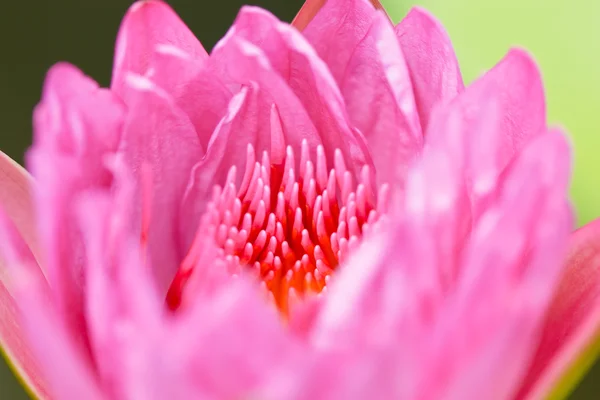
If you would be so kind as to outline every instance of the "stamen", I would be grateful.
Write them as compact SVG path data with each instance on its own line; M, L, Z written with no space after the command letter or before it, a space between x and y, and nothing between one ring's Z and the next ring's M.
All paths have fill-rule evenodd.
M244 268L254 273L261 282L267 300L272 302L287 316L296 304L306 296L324 293L334 271L358 245L362 235L373 228L386 208L389 189L385 184L376 193L370 169L366 166L362 169L355 187L353 174L347 169L341 150L334 151L333 167L329 170L324 148L318 145L314 164L311 158L308 142L303 140L300 151L300 163L296 164L293 148L287 146L284 153L282 139L272 147L273 156L264 151L258 162L253 145L248 145L246 165L241 184L236 188L236 169L232 166L222 187L214 187L212 200L208 205L200 223L198 238L183 263L169 290L167 303L171 309L177 309L181 304L188 277L192 274L200 236L208 234L214 240L227 271L236 277ZM280 122L272 114L272 125L280 130Z

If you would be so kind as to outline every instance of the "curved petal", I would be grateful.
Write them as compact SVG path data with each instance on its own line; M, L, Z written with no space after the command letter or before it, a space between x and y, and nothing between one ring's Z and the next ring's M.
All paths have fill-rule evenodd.
M425 10L417 7L412 9L396 27L395 31L401 46L409 70L414 93L423 131L427 128L431 111L436 103L449 100L464 90L464 86L458 62L451 41L440 22Z
M38 268L29 250L28 246L23 240L10 218L0 207L0 241L2 245L0 251L0 349L11 367L27 389L40 399L50 399L46 382L42 378L39 365L28 342L22 323L19 308L9 289L11 282L11 271L14 271L18 259L26 259L29 264ZM41 270L38 275L42 276Z
M202 147L206 149L216 126L221 118L225 115L228 103L232 96L230 89L208 68L207 63L194 59L191 55L172 45L161 44L156 47L153 57L152 73L148 77L170 95L179 108L185 112L194 126Z
M574 232L570 238L569 249L565 263L565 269L548 314L538 349L518 398L534 399L554 395L550 398L561 398L561 394L566 396L591 365L594 360L600 353L600 220L596 220Z
M313 20L315 16L325 4L329 1L335 1L333 0L306 0L304 4L294 19L291 24L295 27L300 30L304 30L309 23ZM370 2L375 8L383 10L385 9L379 0L370 0Z
M246 6L240 12L227 38L247 41L260 48L272 70L284 81L301 103L317 129L328 159L333 160L335 148L339 148L343 153L347 162L351 164L354 172L358 173L363 165L372 163L363 137L350 126L343 99L339 90L327 67L314 51L301 34L266 11L259 8ZM281 116L286 138L291 146L297 149L303 137L292 133L296 128L288 125L282 105L277 104ZM253 76L244 70L245 79L250 80ZM294 134L294 142L290 141Z
M111 88L125 99L127 98L127 87L125 80L128 72L145 75L154 62L153 56L157 45L165 44L172 45L188 54L195 60L205 60L209 55L198 40L185 24L167 3L159 0L142 0L134 3L129 9L120 27L116 44Z
M140 75L128 74L125 83L130 94L129 109L124 126L119 151L130 170L134 171L139 202L140 207L135 208L136 215L133 227L147 243L149 259L154 271L159 290L165 292L173 277L177 268L187 249L181 248L177 233L179 209L192 167L205 155L189 118L174 102L170 95L159 87L152 81Z
M30 249L39 263L41 262L39 245L37 236L35 216L35 207L33 203L32 194L33 187L35 183L27 171L0 150L0 206L11 220Z

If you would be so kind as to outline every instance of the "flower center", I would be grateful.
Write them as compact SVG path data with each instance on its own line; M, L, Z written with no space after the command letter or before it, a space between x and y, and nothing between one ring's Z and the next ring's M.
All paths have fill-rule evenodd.
M271 164L267 152L262 153L262 161L257 161L253 146L248 146L246 168L241 184L236 188L236 168L232 166L223 187L217 186L202 218L199 229L213 238L217 248L216 254L233 276L239 274L243 268L250 269L259 279L265 292L283 314L287 316L294 303L308 295L323 293L332 274L358 244L362 234L368 232L384 210L388 190L385 184L375 193L368 166L363 168L356 184L352 173L347 169L340 149L334 152L333 166L328 166L323 146L317 146L315 162L311 160L308 142L302 141L300 160L296 165L294 150L288 145L283 165ZM180 307L187 280L193 271L193 265L184 261L169 290L166 301L170 309ZM190 253L194 253L194 244Z

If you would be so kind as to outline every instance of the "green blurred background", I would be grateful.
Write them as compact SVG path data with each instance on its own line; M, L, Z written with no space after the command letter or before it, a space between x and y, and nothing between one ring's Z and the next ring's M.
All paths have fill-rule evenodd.
M469 82L494 64L513 45L527 47L541 65L547 90L550 120L565 127L571 133L575 146L575 172L572 193L581 224L600 215L600 190L596 189L596 173L600 166L600 157L596 156L595 149L600 149L600 76L597 64L600 59L600 2L596 0L425 0L416 2L405 0L382 0L396 23L413 4L420 4L429 9L442 20L450 34L460 61L465 80ZM0 148L19 162L31 139L31 111L39 99L44 74L53 63L62 60L70 61L105 86L109 84L114 40L120 20L131 2L115 0L31 0L27 1L4 1L0 15L0 41L2 53L0 64ZM242 4L256 4L270 10L284 20L291 21L303 0L265 0L261 1L221 0L217 2L196 0L170 0L172 5L208 49L224 34ZM572 399L599 399L600 364L597 364L572 395ZM0 399L26 399L26 396L4 363L0 363Z

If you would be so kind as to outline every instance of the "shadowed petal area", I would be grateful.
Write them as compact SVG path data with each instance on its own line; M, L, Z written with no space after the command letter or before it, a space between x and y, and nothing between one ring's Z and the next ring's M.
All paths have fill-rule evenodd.
M188 54L195 60L202 60L207 58L208 54L196 37L167 3L159 0L136 1L130 8L121 25L118 35L116 44L111 87L116 93L126 99L128 95L125 80L128 72L142 75L146 74L154 62L154 53L158 45L172 45Z
M422 128L425 131L429 122L430 114L435 103L451 99L463 90L464 86L458 62L449 38L441 23L425 10L417 7L412 9L396 27L395 31L399 41L410 72L411 80Z
M570 239L568 252L565 263L566 267L554 298L552 305L549 309L540 344L521 391L519 397L531 399L545 397L551 393L556 396L566 396L591 365L594 359L600 352L599 344L600 328L600 220L597 220L575 231Z

